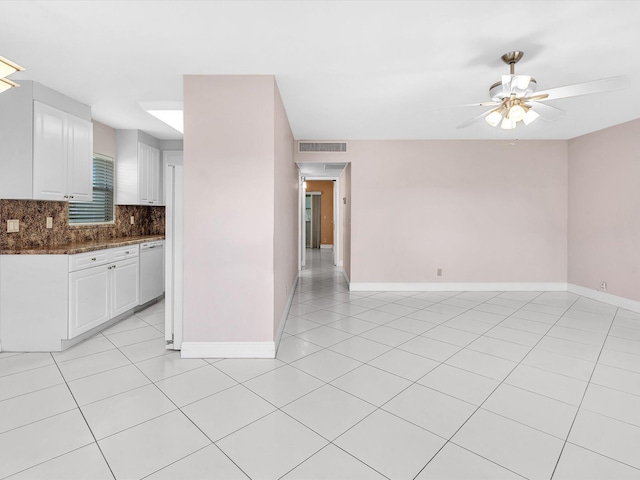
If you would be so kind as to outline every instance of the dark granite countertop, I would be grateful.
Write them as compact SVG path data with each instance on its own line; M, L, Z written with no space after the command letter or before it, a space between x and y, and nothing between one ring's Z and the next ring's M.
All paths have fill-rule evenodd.
M136 236L116 238L96 241L78 243L56 244L34 247L6 249L0 250L0 254L6 255L13 254L26 254L30 255L37 254L56 254L60 255L69 254L75 254L116 247L138 244L150 241L164 240L165 235L145 235L143 236Z

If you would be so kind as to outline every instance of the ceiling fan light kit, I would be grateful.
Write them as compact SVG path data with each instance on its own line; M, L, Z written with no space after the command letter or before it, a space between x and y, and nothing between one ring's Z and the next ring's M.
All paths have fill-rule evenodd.
M627 87L627 79L625 75L555 88L536 93L537 87L537 81L530 75L515 74L515 64L521 60L524 54L520 51L512 51L501 56L502 61L509 65L510 73L502 76L500 81L491 85L489 89L489 95L492 101L453 106L456 107L481 106L489 106L493 108L461 124L457 128L464 128L483 118L487 124L493 127L500 125L502 129L509 130L516 128L519 122L528 126L537 119L541 118L548 121L555 120L567 113L563 110L552 106L544 102L551 100L615 90Z

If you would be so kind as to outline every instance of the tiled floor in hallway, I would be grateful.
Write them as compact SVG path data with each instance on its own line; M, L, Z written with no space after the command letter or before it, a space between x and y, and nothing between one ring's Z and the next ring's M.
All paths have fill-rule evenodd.
M0 478L23 479L279 479L555 479L640 479L640 314L563 292L348 292L342 274L330 265L330 251L313 251L301 276L276 360L183 360L163 347L163 302L149 307L66 352L29 354L0 353Z

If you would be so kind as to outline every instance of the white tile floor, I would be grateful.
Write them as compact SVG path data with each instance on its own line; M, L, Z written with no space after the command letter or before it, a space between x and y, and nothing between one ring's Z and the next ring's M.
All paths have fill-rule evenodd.
M303 271L276 360L184 360L165 350L163 336L163 303L155 304L66 352L29 354L0 353L0 478L25 479L289 479L572 479L640 479L640 315L568 293L540 292L348 292L341 274L329 264L329 251L309 252L309 267Z

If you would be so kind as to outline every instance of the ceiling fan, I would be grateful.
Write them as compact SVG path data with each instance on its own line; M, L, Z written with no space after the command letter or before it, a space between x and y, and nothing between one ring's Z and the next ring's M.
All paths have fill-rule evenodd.
M501 56L502 61L510 66L510 73L502 76L501 80L493 84L489 89L491 101L451 106L446 108L478 106L494 107L461 124L457 128L464 128L484 118L487 123L493 127L500 125L504 129L514 129L520 121L526 126L538 118L550 121L556 120L567 113L565 111L544 103L553 100L620 89L627 86L627 77L624 75L564 86L536 92L537 82L532 76L515 74L515 64L521 60L524 54L520 51L512 51Z

